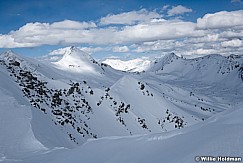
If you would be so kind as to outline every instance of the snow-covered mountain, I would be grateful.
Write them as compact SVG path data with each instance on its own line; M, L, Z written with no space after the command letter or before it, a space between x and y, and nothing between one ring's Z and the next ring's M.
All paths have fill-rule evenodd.
M152 137L162 137L154 133L163 133L162 136L171 133L178 135L192 126L201 134L200 126L222 112L228 112L242 106L243 84L243 62L242 57L233 55L226 57L215 55L192 59L185 59L172 54L153 62L146 72L140 73L129 73L116 70L104 63L98 63L88 54L74 47L70 47L59 61L51 63L19 56L10 51L2 53L0 57L0 74L1 78L0 87L0 129L1 133L0 138L0 160L5 161L23 160L33 162L32 158L38 162L43 153L50 153L51 156L45 154L45 158L53 160L56 154L69 153L66 149L73 149L74 154L80 150L84 153L94 148L109 142L121 144L123 140L140 147L135 141L139 140L139 144ZM188 129L189 135L186 140L190 139L193 135L193 130ZM90 138L101 140L89 142ZM114 135L119 139L107 138L102 137L113 137ZM148 134L148 136L134 136ZM108 161L105 156L103 162ZM212 124L217 126L219 122ZM152 148L150 142L148 147ZM67 157L69 163L71 158ZM98 150L94 150L97 154Z
M176 56L174 53L172 53L160 59L154 61L152 65L148 71L150 72L154 72L159 75L169 74L175 78L179 80L192 80L205 83L218 83L232 85L240 85L241 80L240 82L239 78L243 61L243 57L239 56L231 55L226 57L219 55L210 55L202 57L191 59L187 59ZM234 81L231 80L234 79Z
M140 57L142 58L138 58L125 61L115 58L109 58L105 59L102 63L108 64L109 65L113 68L118 70L132 72L141 72L147 70L149 68L152 61L150 58L146 57Z
M90 55L74 47L70 47L70 49L65 52L62 58L62 59L57 62L53 62L57 67L57 68L70 71L85 73L96 73L97 71L101 72L104 71L101 67L101 65L94 60ZM102 70L97 70L100 69Z

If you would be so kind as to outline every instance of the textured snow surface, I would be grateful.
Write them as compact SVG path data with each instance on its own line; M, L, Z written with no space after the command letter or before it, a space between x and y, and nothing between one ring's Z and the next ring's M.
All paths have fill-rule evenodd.
M51 162L94 162L162 162L166 162L177 163L186 162L190 163L195 161L195 156L228 156L243 157L243 140L242 142L243 133L242 116L243 112L241 103L238 110L236 107L232 110L216 116L212 117L200 124L179 130L172 131L167 133L154 134L128 137L109 137L96 140L90 140L85 144L75 149L54 151L51 153L24 160L26 162L38 161Z

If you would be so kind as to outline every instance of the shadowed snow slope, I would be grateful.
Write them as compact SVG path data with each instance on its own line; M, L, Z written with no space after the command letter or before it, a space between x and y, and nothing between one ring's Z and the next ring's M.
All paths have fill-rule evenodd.
M123 137L113 137L103 138L96 140L91 140L82 146L72 150L61 150L34 158L23 160L26 162L37 162L41 161L48 162L81 162L83 161L88 163L99 162L113 162L120 163L127 162L131 163L138 162L163 162L178 163L185 162L190 163L195 162L195 157L198 156L214 156L212 157L222 156L243 157L243 143L242 139L243 135L243 125L242 115L243 113L242 104L238 106L235 106L234 111L228 111L213 117L204 122L199 125L193 126L179 130L177 130L162 134L153 134L141 136ZM235 109L239 107L241 109Z
M31 108L28 104L28 101L23 97L21 92L18 87L6 73L0 69L0 80L1 78L0 87L0 133L1 131L0 138L0 160L9 157L16 158L20 156L26 155L30 152L42 151L46 149L35 137L32 130L31 122L32 116L31 112Z

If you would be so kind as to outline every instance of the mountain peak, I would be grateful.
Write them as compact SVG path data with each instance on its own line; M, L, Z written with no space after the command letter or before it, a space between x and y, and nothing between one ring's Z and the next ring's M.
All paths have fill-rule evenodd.
M6 58L4 57L16 56L16 55L12 50L8 50L0 54L1 57Z
M11 50L7 50L9 51L6 51L0 54L0 59L7 60L8 61L13 60L17 60L21 61L24 60L22 56L20 56Z
M91 61L92 62L95 60L90 56L91 55L87 53L82 50L81 50L78 48L74 46L72 46L66 50L63 56L63 59L67 57L67 56L72 57L79 59L87 59Z
M64 56L65 55L70 55L76 52L77 52L81 51L80 49L74 46L70 46L69 48L65 48ZM82 51L84 53L86 52L84 52Z
M181 57L177 56L173 51L172 53L170 53L164 56L165 57L169 59L177 59Z
M77 48L75 46L71 46L70 48L71 50Z
M95 74L98 64L89 54L73 46L72 46L66 50L61 60L57 62L53 63L59 67L57 68L64 69L69 71L82 72L94 72Z
M70 52L71 53L81 51L80 49L74 46L72 46L69 48ZM84 53L83 50L82 52Z
M166 64L170 64L171 63L175 60L182 59L182 58L178 56L174 53L170 53L160 58L158 58L154 61L152 65L148 70L151 71L156 71L163 70L163 68Z

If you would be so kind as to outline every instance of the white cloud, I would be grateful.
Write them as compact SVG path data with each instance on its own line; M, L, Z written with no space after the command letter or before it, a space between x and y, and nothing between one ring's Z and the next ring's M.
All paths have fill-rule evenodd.
M243 29L236 30L234 29L230 29L226 31L222 31L219 35L220 38L229 39L243 39Z
M242 40L237 39L233 40L223 41L216 36L209 36L207 37L202 37L202 39L198 39L192 38L184 39L184 41L172 40L162 40L151 42L147 42L142 44L138 44L132 45L134 49L133 51L135 52L142 53L146 52L155 53L160 52L157 54L167 54L173 52L179 55L187 56L188 55L197 55L201 56L211 54L222 54L220 55L238 54L242 55L243 45L243 44Z
M84 29L83 30L84 26L81 26L81 28L76 27L70 29L70 27L65 28L61 28L59 27L60 23L58 22L59 25L46 23L41 23L38 22L34 23L28 23L20 28L19 30L10 32L8 36L12 38L12 40L15 44L22 45L22 47L31 47L43 45L47 44L48 45L68 44L79 43L84 43L89 42L92 36L89 31L90 30ZM2 45L2 47L6 47L4 46Z
M181 15L185 13L192 12L192 9L185 7L181 5L176 6L172 7L172 9L168 10L168 16Z
M65 20L60 22L46 23L41 23L37 22L33 23L28 23L16 30L4 35L0 35L0 48L32 47L44 45L64 45L68 46L73 45L79 45L80 49L88 53L103 52L138 53L154 51L153 52L165 53L174 52L179 55L204 54L209 54L216 53L225 55L228 54L242 54L243 48L243 10L228 12L225 11L212 14L207 14L197 20L197 23L180 20L170 19L168 20L161 18L160 14L155 11L151 12L144 10L123 13L116 15L111 19L107 19L112 15L107 16L106 26L101 26L91 22L82 22L69 20ZM128 15L127 21L121 19L119 26L112 24L122 15ZM56 56L56 52L52 54ZM143 19L141 15L145 17Z
M243 44L242 40L236 39L233 40L225 41L221 43L222 47L239 47L243 46Z
M0 47L10 48L13 47L18 47L16 43L15 44L13 38L9 35L0 35L0 40L1 46Z
M112 48L113 52L124 52L122 53L127 52L129 52L129 48L126 46L115 46L114 48L113 46L113 50Z
M186 37L195 37L200 36L204 34L203 31L196 31L195 28L195 24L190 22L176 21L164 21L166 22L162 22L151 24L140 24L132 26L128 26L126 27L122 30L116 33L116 37L118 42L122 43L137 42L143 42L159 40L164 40L181 38Z
M63 20L65 21L55 22L49 26L52 28L63 29L84 29L97 27L95 23L93 22L80 22L68 20Z
M104 57L104 61L106 59L120 59L120 57L118 56L110 56L105 58Z
M242 3L242 1L240 0L231 0L231 3Z
M53 50L54 51L49 52L49 55L62 55L66 53L68 50L69 52L70 47L64 47L66 48L61 48Z
M101 47L79 47L79 49L87 53L91 54L97 52L104 51L108 51L111 49L108 47L105 48Z
M213 49L205 49L202 48L198 49L191 51L192 54L200 55L204 54L202 55L213 54L217 54L217 50Z
M207 29L225 28L227 28L239 26L243 26L243 10L238 10L240 11L230 11L232 12L223 11L212 14L207 14L201 18L197 19L197 26L198 28Z
M164 21L126 26L122 28L113 27L103 28L96 28L86 29L80 28L73 29L66 28L64 29L53 27L53 24L45 23L28 23L16 31L12 31L9 35L2 35L1 38L2 42L9 42L9 44L4 43L0 45L2 47L17 46L28 47L44 45L66 45L82 43L102 45L109 44L118 44L138 42L151 41L162 39L167 39L187 37L195 37L203 35L203 31L195 30L195 23L179 21L164 20Z
M38 46L37 44L25 42L17 42L13 36L9 34L10 35L0 35L0 48L11 48L26 47L33 47Z
M105 17L101 18L100 22L102 25L117 24L131 25L135 24L139 22L148 22L152 20L153 19L161 18L161 17L157 12L151 11L152 12L145 10L147 9L142 9L138 11L134 11L122 13L114 15L108 15Z
M110 48L94 47L76 47L79 49L87 53L91 54L95 52L104 51L109 51L110 49ZM61 48L54 50L50 52L49 51L49 55L62 55L69 51L70 51L70 45L69 47Z

